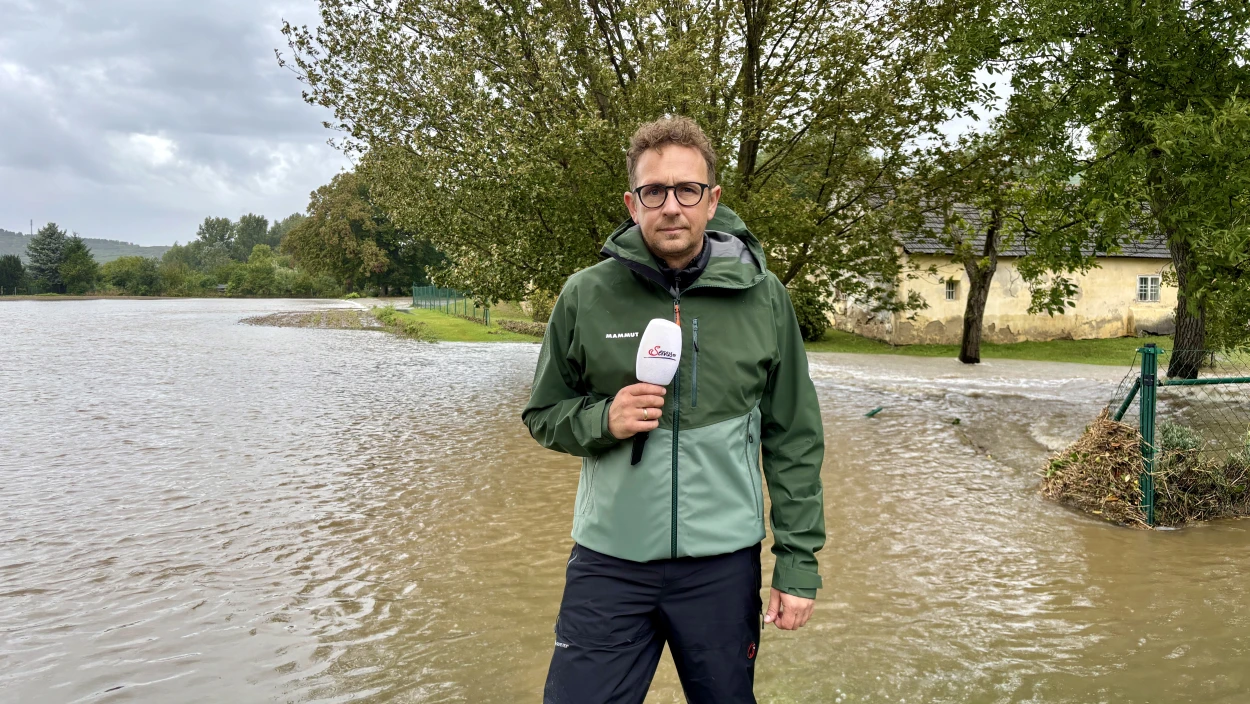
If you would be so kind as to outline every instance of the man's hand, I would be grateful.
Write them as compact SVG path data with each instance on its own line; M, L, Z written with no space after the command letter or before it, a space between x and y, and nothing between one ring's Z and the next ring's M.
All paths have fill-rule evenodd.
M609 430L613 436L619 440L624 440L638 433L651 431L658 427L664 403L665 388L654 384L638 383L622 388L616 395L609 410Z
M784 630L796 630L806 624L814 611L814 599L808 599L791 595L772 588L767 611L764 619L765 623L772 623L778 628Z

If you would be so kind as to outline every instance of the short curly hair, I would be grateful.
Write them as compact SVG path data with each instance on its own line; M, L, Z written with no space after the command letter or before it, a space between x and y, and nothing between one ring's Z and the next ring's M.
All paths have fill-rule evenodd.
M626 157L630 189L636 187L635 179L637 162L643 153L649 150L661 150L664 146L672 144L693 148L701 153L707 165L709 186L715 186L717 157L708 137L695 121L687 117L678 116L663 118L640 125L631 138Z

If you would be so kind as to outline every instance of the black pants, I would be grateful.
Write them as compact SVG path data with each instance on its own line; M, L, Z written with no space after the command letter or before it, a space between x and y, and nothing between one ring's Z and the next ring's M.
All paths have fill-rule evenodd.
M544 704L642 704L667 641L689 704L754 704L754 668L762 623L760 548L759 544L729 554L703 558L682 558L641 563L614 558L575 544L566 571L566 585L555 630L556 642L544 693Z

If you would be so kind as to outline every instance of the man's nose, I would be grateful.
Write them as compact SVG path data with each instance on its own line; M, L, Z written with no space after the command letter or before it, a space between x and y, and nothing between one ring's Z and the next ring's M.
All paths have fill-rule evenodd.
M682 208L677 199L677 194L675 189L667 191L667 197L661 210L662 213L667 216L677 216L682 214Z

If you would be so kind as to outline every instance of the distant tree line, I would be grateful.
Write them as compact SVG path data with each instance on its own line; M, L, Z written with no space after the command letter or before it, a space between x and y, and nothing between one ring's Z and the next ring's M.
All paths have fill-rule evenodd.
M442 256L427 242L397 227L370 199L368 190L354 173L344 173L313 193L308 215L296 213L271 224L266 217L250 213L234 220L224 217L206 217L192 241L174 245L160 259L127 255L99 266L83 239L51 223L40 229L27 246L27 265L16 255L0 256L0 294L39 293L194 296L215 295L276 297L299 296L337 296L348 292L388 295L408 291L413 284L428 284L427 270L442 262Z

